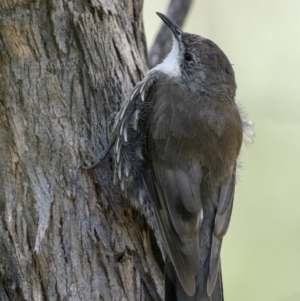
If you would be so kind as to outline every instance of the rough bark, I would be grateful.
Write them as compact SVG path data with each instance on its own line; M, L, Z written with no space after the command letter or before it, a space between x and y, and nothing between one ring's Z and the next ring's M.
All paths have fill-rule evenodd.
M163 292L161 263L152 234L142 217L131 210L127 202L121 199L118 190L112 183L112 163L109 157L93 172L80 169L80 164L88 158L92 161L108 144L114 116L123 100L146 72L146 49L142 19L142 0L1 0L0 5L0 236L0 300L9 301L36 300L117 300L161 300Z

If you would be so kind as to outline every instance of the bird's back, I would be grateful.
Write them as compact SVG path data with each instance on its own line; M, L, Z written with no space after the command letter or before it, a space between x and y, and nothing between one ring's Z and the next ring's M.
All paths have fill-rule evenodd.
M174 265L176 272L172 273L176 292L177 300L218 301L223 300L220 268L218 260L215 267L217 275L214 275L212 296L207 296L207 286L210 269L210 259L213 246L214 228L217 213L220 187L230 181L234 187L235 180L232 176L237 157L242 143L242 122L237 108L234 99L221 99L208 94L189 91L185 84L161 74L156 82L150 87L147 109L144 120L146 131L146 147L153 175L151 181L157 184L151 185L158 193L152 193L150 199L156 199L156 215L158 220L163 220L162 224L170 224L167 228L159 230L167 236L172 236L173 241L167 243L167 253L173 256L166 269L172 270ZM196 293L191 298L182 287L182 279L194 274L196 285ZM166 293L175 294L172 289L166 289ZM166 273L166 282L171 283L170 278ZM180 242L184 242L186 250L180 246ZM185 252L194 256L185 257ZM198 273L192 272L193 268L197 268ZM165 300L171 300L170 296Z
M203 91L202 93L190 91L185 83L178 82L166 75L161 75L160 79L154 83L149 92L150 97L149 102L149 113L146 120L148 131L147 137L149 150L154 157L159 155L159 160L164 161L172 161L176 164L192 164L192 162L198 162L207 169L214 180L219 183L226 178L230 169L235 163L237 157L241 147L243 134L242 123L238 109L235 103L234 99L226 99L225 94L223 99L218 96L213 97L207 92Z

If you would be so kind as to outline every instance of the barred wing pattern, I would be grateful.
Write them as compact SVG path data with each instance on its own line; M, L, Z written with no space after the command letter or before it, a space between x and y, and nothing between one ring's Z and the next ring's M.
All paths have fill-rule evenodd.
M143 180L143 166L145 163L145 133L142 125L149 105L146 98L147 91L159 76L150 71L144 79L135 86L129 99L125 101L116 117L116 121L114 126L117 136L114 149L115 157L115 164L114 183L119 182L121 190L125 197L130 200L130 201L135 208L141 210L145 215L149 223L153 227L152 223L153 219L151 218L153 214L151 206L146 200L146 192Z

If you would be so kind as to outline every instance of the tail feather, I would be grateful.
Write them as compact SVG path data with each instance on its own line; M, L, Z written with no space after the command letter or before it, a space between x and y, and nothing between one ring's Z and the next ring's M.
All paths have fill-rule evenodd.
M175 270L169 258L167 257L165 267L165 301L224 301L223 294L223 290L221 270L219 268L218 278L217 276L216 284L211 296L207 296L206 289L199 287L199 283L197 282L196 292L194 296L188 296L185 292L181 284L176 275Z
M220 265L218 275L215 286L214 290L212 294L212 301L224 301L223 290L223 285L222 278L221 267Z

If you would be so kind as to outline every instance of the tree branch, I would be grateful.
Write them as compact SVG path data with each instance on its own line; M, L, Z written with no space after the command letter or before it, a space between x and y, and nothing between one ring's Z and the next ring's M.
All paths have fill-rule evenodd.
M172 34L169 28L163 23L150 50L148 56L148 64L149 68L152 68L162 61L170 50L172 42ZM170 0L169 6L167 12L167 16L169 17L176 23L181 27L185 19L193 0Z

